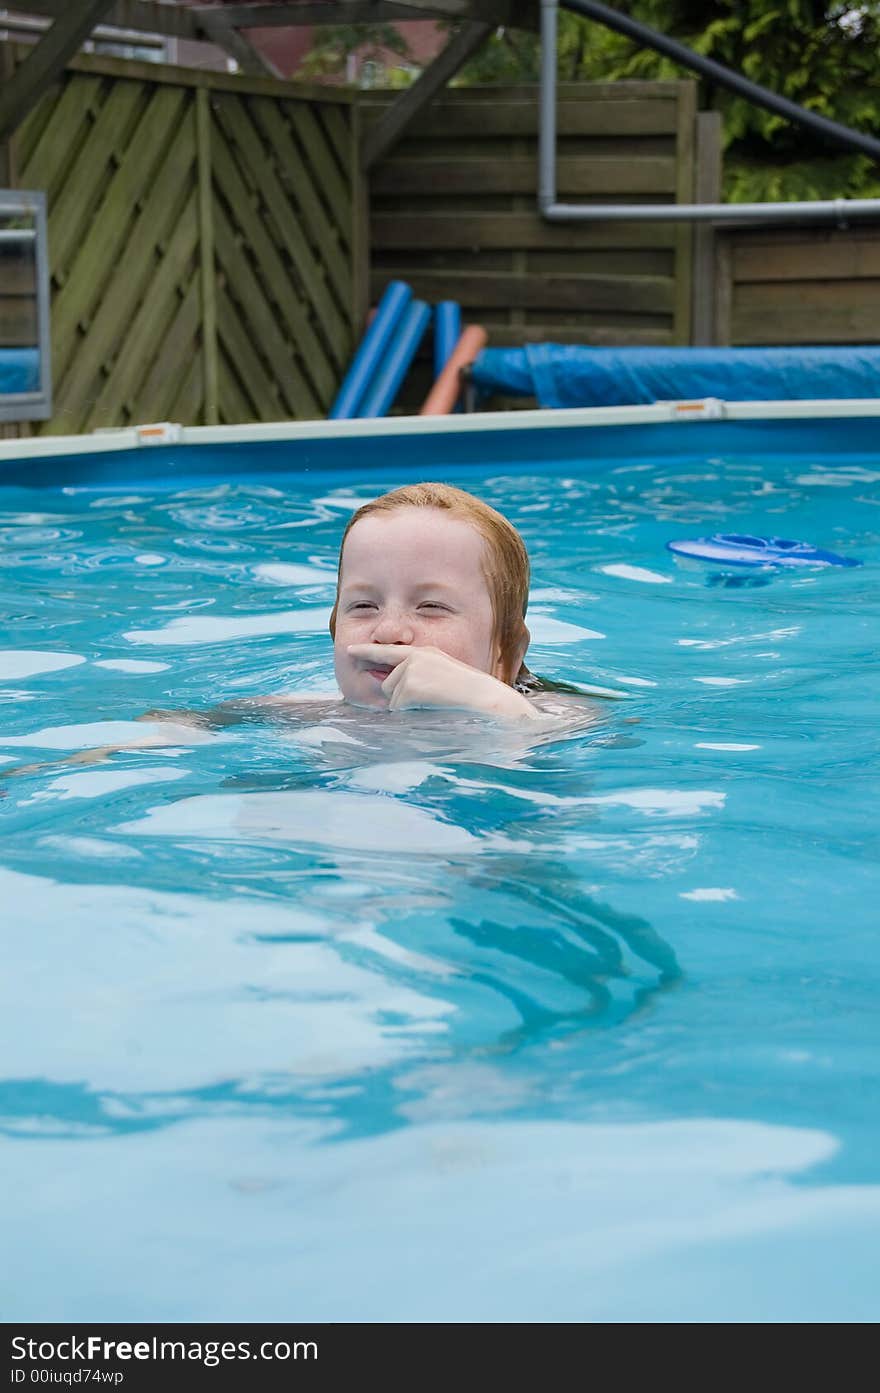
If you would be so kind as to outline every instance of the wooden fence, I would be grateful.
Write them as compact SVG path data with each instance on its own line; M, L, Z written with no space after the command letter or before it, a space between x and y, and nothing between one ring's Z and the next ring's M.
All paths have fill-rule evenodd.
M346 92L109 59L78 58L17 131L6 159L13 186L48 191L54 417L33 429L58 434L167 418L188 424L318 417L326 414L362 325L365 254L356 104Z
M847 228L818 228L736 229L717 236L715 341L720 344L745 345L850 344L880 342L880 225L857 224Z
M533 87L448 89L407 131L405 137L370 173L372 296L393 276L408 280L417 296L432 302L449 298L461 302L465 319L487 325L494 345L544 341L602 344L669 344L690 342L692 230L685 224L608 223L546 223L537 212L538 88ZM560 85L558 105L558 195L559 201L633 203L692 201L695 184L695 84L690 81ZM364 131L379 118L391 98L373 92L362 97Z

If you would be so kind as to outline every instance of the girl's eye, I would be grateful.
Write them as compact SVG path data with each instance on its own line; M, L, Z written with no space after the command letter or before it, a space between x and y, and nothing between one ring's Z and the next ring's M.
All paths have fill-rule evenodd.
M446 607L436 602L425 602L422 607L425 608L437 609L442 611Z
M370 608L372 606L367 602L359 602L361 603L354 604L351 608L355 610L360 609Z

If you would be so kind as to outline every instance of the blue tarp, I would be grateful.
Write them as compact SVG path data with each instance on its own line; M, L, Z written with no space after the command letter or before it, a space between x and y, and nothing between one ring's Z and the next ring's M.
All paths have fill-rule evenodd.
M39 390L39 351L35 349L0 349L0 394L35 392Z
M480 393L534 396L542 407L552 408L630 404L709 397L731 400L772 400L880 397L880 347L668 348L603 348L539 344L517 349L485 349L472 366L472 379Z

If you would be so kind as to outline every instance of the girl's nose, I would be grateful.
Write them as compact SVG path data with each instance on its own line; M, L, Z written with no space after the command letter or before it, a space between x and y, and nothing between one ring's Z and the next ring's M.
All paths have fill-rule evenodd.
M386 612L379 616L372 633L372 641L378 643L387 643L412 644L415 639L415 629L411 622L405 615Z

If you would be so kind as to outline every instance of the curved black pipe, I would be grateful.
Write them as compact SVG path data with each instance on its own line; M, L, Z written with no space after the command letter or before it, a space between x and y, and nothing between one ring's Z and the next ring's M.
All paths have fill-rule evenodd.
M684 45L617 11L595 0L559 0L563 8L595 21L669 57L679 64L740 95L752 103L766 108L836 143L880 159L880 141L808 110L710 59L698 54Z

